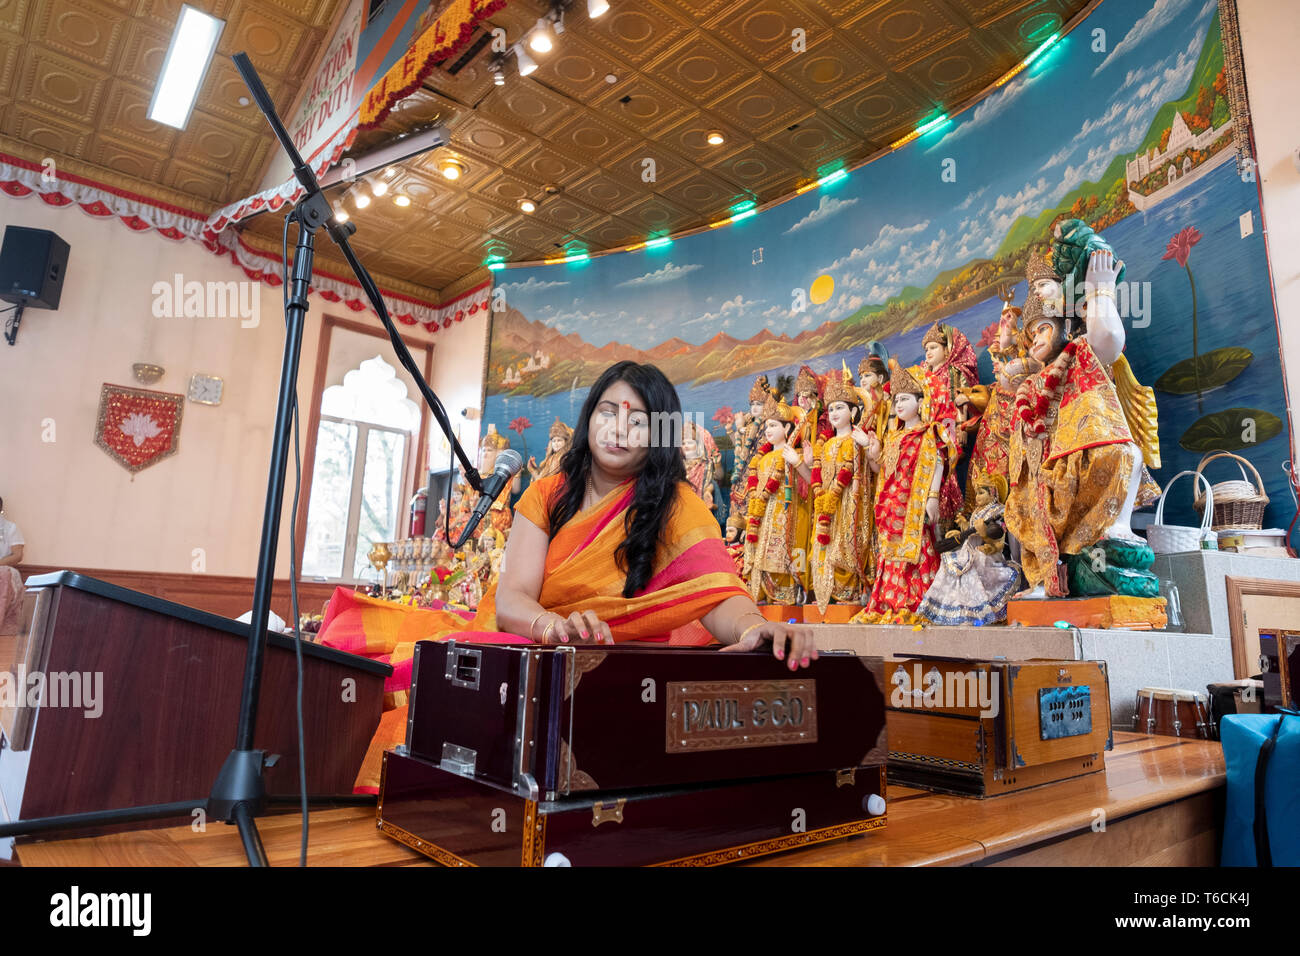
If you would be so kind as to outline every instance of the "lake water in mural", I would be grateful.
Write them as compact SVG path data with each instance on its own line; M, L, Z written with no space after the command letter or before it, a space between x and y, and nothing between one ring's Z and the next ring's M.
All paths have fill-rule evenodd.
M1257 465L1271 500L1264 524L1285 527L1295 510L1282 468L1290 453L1276 327L1255 182L1238 174L1222 80L1222 49L1214 0L1109 0L1023 75L957 119L829 187L803 195L734 225L675 242L665 249L602 257L580 265L511 269L496 275L510 308L493 319L485 416L521 447L509 424L525 418L527 453L539 455L554 417L573 423L596 373L621 357L656 363L677 383L684 408L711 423L718 408L745 409L754 375L792 375L805 363L821 373L846 363L855 374L869 340L878 339L905 365L921 360L921 338L935 317L960 328L974 344L998 317L1000 289L1014 288L1016 305L1024 302L1023 262L1030 248L1043 246L1054 217L1077 217L1096 225L1126 264L1126 281L1138 284L1148 320L1129 319L1127 356L1140 382L1174 389L1157 393L1163 466L1154 476L1162 484L1198 463L1206 449L1227 445ZM1182 479L1165 512L1169 523L1196 523L1190 479ZM1183 264L1166 253L1172 238L1190 228L1199 236ZM1202 391L1191 390L1193 283ZM818 276L831 276L835 293L816 304L806 297ZM1240 477L1234 464L1222 461L1210 466L1210 481ZM1092 51L1089 38L1098 27L1110 37L1107 53ZM937 175L945 160L953 160L957 183L942 183ZM984 381L992 380L988 354L979 346Z

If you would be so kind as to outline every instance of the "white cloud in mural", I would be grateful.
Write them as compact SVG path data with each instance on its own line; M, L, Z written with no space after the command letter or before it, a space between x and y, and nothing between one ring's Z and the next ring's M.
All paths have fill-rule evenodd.
M970 194L959 204L955 208L959 210L963 210L967 209L987 191L988 187L987 184Z
M527 281L503 283L498 287L509 291L529 293L538 292L568 285L568 281L541 280L534 276L530 276Z
M1151 8L1113 48L1104 60L1094 71L1092 75L1096 76L1118 57L1139 46L1142 42L1175 19L1193 0L1156 0ZM1208 0L1202 7L1196 18L1203 16L1216 5L1216 0Z
M1035 73L1024 73L998 91L982 100L970 113L968 117L959 123L924 152L931 152L941 145L959 137L972 130L980 127L1004 113L1025 91L1033 86L1041 76L1051 71L1043 70Z
M683 266L677 266L670 262L659 269L625 281L617 284L618 287L637 287L660 284L673 281L703 267L699 264L690 264Z
M942 228L933 238L925 239L919 237L930 225L928 220L909 227L884 226L874 243L854 250L824 271L835 271L846 265L852 266L853 272L840 272L837 280L842 290L840 295L811 309L817 317L842 318L866 304L879 304L900 293L905 286L927 283L936 271L943 268L949 256L951 244L949 233Z
M1206 38L1206 28L1201 28L1191 39L1186 49L1159 62L1130 72L1115 99L1101 116L1086 119L1072 140L1050 157L1040 171L1068 162L1059 186L1050 193L1054 197L1062 195L1085 180L1096 180L1116 154L1133 152L1137 149L1156 111L1167 102L1185 93ZM1137 87L1124 94L1124 88L1133 85ZM1099 142L1104 137L1109 137L1104 144Z
M808 226L823 221L848 208L859 202L858 198L843 200L829 196L823 195L817 207L787 229L784 234L789 234Z
M1010 209L1022 208L1040 198L1050 187L1045 177L1040 177L1037 183L1027 184L1015 194L1005 194L998 197L992 209L995 214Z
M679 322L681 326L692 325L703 322L721 322L724 328L731 327L735 318L744 318L747 311L756 306L762 304L762 300L746 300L741 293L732 298L724 301L716 311L707 312L694 318Z
M923 232L931 225L928 219L910 226L898 227L888 223L882 226L875 240L864 246L853 249L849 254L836 260L827 268L820 270L818 274L835 271L845 266L859 262L864 259L871 259L890 251L904 242L909 237Z

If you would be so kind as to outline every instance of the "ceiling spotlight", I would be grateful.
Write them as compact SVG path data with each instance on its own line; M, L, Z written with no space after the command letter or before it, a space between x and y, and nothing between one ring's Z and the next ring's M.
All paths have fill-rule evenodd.
M493 81L496 86L505 86L505 78L504 73L499 69L493 70Z
M369 206L371 200L370 196L364 193L358 193L354 198L355 205L359 209L363 209Z
M715 130L707 132L706 139L709 145L717 146L721 144L726 140L722 132Z
M339 223L348 221L349 215L346 210L340 205L336 205L334 208L334 220Z
M521 46L516 46L515 51L518 69L521 76L525 77L537 70L537 63L527 54Z
M531 35L528 45L535 53L546 53L551 51L553 47L553 33L549 22L544 18L539 18Z
M464 171L463 165L457 161L448 159L444 161L440 166L440 171L445 178L453 181L459 179Z
M536 208L536 204L531 200L525 199L520 201L519 206L522 212L529 214L533 213Z
M609 10L610 6L607 0L587 0L588 13L590 18L594 19L599 17Z
M371 188L376 197L382 196L387 193L389 186L387 182L382 179L373 183Z
M411 201L409 197L403 194L398 194L394 196L394 203L400 207L406 207L410 205Z
M385 170L383 175L385 179L391 179L395 176L397 171L396 167L390 166Z

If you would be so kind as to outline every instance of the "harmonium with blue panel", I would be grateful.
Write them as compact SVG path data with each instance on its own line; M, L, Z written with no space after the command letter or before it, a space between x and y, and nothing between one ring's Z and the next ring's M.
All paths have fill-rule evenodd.
M1025 789L1104 770L1104 752L1113 748L1108 675L1105 661L1041 660L1010 661L918 656L884 663L888 692L889 776L891 783L983 798Z
M868 832L885 826L886 696L881 660L826 652L808 667L793 672L769 653L627 645L599 646L480 645L449 641L416 644L406 744L385 754L377 824L384 833L449 866L716 865Z

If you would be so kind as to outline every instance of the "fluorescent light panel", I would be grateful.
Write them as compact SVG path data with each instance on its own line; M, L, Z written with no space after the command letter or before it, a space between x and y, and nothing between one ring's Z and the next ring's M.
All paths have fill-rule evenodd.
M148 113L149 119L180 129L185 128L225 23L188 5L183 5L168 50Z

